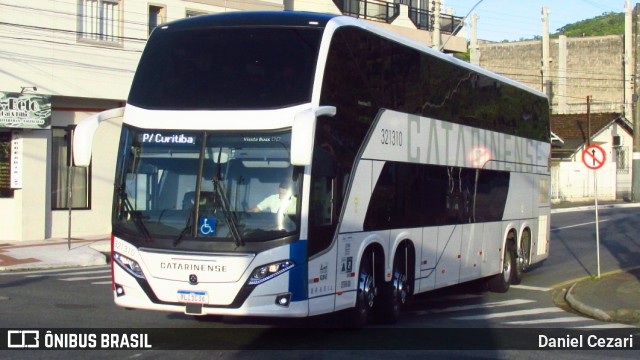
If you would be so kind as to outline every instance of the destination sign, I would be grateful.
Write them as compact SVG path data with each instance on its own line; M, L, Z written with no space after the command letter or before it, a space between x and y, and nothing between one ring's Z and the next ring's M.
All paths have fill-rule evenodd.
M142 133L138 135L138 139L141 143L146 144L173 145L175 144L180 145L192 145L196 144L197 137L192 135L184 134L173 134L151 133Z

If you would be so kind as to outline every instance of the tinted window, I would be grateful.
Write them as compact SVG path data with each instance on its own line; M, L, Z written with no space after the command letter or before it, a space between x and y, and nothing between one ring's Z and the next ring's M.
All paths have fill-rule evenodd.
M387 162L384 167L376 183L366 215L364 225L365 231L445 225L495 221L502 220L508 192L510 172L466 168L393 162Z
M232 27L228 28L203 28L173 31L157 29L150 38L142 57L131 88L129 103L143 108L159 109L199 110L275 108L310 102L312 83L322 29L269 27L246 28Z
M339 29L334 37L327 64L325 81L323 85L323 105L335 105L355 126L382 108L472 126L542 141L549 141L549 114L548 101L544 98L473 71L354 27L345 27ZM347 78L343 81L336 79L337 74ZM334 86L337 81L342 87Z

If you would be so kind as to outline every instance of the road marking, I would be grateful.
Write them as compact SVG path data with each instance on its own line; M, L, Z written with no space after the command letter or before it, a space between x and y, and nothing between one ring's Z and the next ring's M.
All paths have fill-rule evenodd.
M460 311L479 309L483 309L500 307L505 306L511 306L525 304L535 302L534 300L518 299L515 299L498 302L494 302L482 304L466 305L449 307L440 309L432 309L425 312L428 313L440 313Z
M86 271L72 272L68 272L60 274L61 273L55 274L57 273L41 274L30 275L24 276L28 278L49 277L61 276L76 275L82 275L100 273L105 273L110 272L110 269L104 269L102 270Z
M583 226L596 224L595 220L591 222L583 223L571 225L560 227L555 228L551 228L551 231L554 231L566 229ZM600 223L607 222L611 220L612 219L602 219L598 222Z
M545 287L538 287L523 285L511 285L511 288L526 290L540 291L545 292L553 290L553 288Z
M104 279L111 278L111 275L107 275L105 276L84 277L77 277L61 279L59 280L63 281L80 281L98 279Z
M31 274L54 273L67 273L77 271L79 270L79 268L70 268L66 269L58 269L36 270L14 271L0 272L0 276L22 275L27 274ZM110 265L97 265L99 266L94 266L82 267L81 269L87 269L106 268L110 268Z
M104 281L102 282L91 282L91 284L100 285L107 285L105 284L111 285L112 283L112 281Z
M636 326L629 325L625 324L615 323L603 323L603 324L584 326L579 327L577 328L584 329L608 329L637 328Z
M480 298L484 296L484 294L471 293L469 294L463 294L449 295L432 299L430 299L430 301L437 302L439 302L451 300L464 300L471 299Z
M516 321L506 322L503 324L516 325L523 325L544 324L557 323L574 322L593 321L593 319L575 316L571 316L567 317L562 317L547 319L538 319L534 320Z
M477 315L473 316L453 317L452 319L457 320L484 320L496 318L500 318L516 316L533 315L538 315L544 313L552 313L565 312L561 309L556 307L550 307L548 308L541 308L525 310L521 310L509 312L505 312L488 314Z

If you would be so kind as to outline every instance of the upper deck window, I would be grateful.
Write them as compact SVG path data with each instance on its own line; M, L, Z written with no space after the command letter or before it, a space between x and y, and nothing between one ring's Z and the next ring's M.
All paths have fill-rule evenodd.
M159 29L151 36L141 60L133 82L129 98L129 104L149 109L194 110L227 110L277 108L310 102L313 78L322 29L297 27L215 27L172 31L170 26L166 29Z

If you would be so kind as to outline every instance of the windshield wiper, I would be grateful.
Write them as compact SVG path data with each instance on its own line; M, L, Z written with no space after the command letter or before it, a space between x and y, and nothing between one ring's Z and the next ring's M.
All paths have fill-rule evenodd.
M237 226L238 222L235 213L230 210L229 201L223 188L223 186L220 180L221 178L221 162L222 146L218 152L217 167L217 173L213 180L214 189L216 197L219 201L225 217L226 222L233 237L237 247L244 246L244 242L240 233Z
M138 230L143 236L146 242L151 243L153 242L152 238L146 226L145 225L140 211L136 211L133 207L129 200L124 186L119 186L119 195L121 200L125 207L125 211L131 215L134 224Z
M244 242L240 233L238 229L238 221L234 212L231 212L228 198L227 198L222 185L218 177L213 178L214 189L217 198L220 200L220 207L222 208L224 216L230 231L233 237L237 247L244 246Z
M181 241L183 237L189 233L192 229L192 222L193 212L195 211L195 207L192 209L190 209L186 224L185 226L176 239L174 239L173 245L174 247L178 245Z

